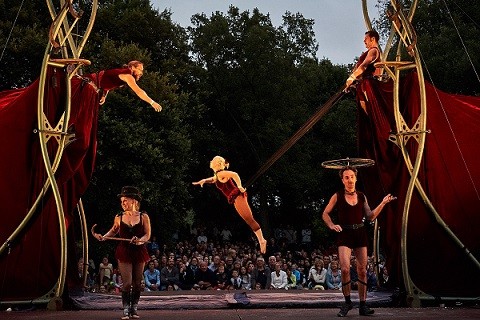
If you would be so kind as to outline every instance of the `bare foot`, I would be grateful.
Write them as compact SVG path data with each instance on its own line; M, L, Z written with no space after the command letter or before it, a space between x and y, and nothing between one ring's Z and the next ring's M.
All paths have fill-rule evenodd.
M267 241L264 238L261 242L260 240L260 252L263 254L267 253L266 252Z

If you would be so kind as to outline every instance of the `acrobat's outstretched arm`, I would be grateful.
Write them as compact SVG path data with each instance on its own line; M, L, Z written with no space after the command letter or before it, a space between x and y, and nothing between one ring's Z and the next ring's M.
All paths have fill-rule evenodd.
M119 77L122 81L126 82L129 87L133 90L138 97L151 105L155 110L155 111L159 112L162 110L162 106L156 102L151 98L148 95L143 89L139 87L135 79L132 75L128 74L120 74Z
M214 175L213 177L205 178L195 182L192 182L193 185L201 185L199 186L203 187L203 184L208 183L213 184L211 183L215 183L217 179L216 178Z

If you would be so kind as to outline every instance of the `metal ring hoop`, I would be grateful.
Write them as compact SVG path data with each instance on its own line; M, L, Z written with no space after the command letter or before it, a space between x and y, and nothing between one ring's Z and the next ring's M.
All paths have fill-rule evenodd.
M331 160L322 162L322 167L329 169L342 169L349 166L350 167L356 167L354 168L363 167L369 167L375 165L375 161L371 159L357 158L347 158L343 159Z

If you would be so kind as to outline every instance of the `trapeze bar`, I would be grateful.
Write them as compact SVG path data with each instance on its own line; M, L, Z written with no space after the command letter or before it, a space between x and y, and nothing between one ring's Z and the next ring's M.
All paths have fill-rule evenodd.
M36 133L43 133L52 135L57 136L75 136L75 134L74 133L70 133L58 131L48 130L38 129L34 129L33 132Z
M49 59L51 60L47 63L50 65L57 67L63 67L66 65L77 64L86 65L90 65L91 63L91 61L86 59L81 59L69 58L67 59Z
M418 130L413 131L405 131L397 133L393 133L393 132L389 135L398 136L408 136L422 134L427 133L431 133L431 130Z
M390 67L396 68L399 70L403 70L412 69L416 68L417 65L413 62L405 61L382 61L374 64L375 67L377 68L381 68L385 67L389 68Z

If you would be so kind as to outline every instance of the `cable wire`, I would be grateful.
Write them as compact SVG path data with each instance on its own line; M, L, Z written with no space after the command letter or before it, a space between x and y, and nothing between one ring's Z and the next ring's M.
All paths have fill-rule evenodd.
M20 13L24 2L24 0L21 1L20 6L14 21L9 34L6 41L5 45L0 56L0 62L2 61L3 57L5 51L11 36L13 32L13 30L15 26Z

